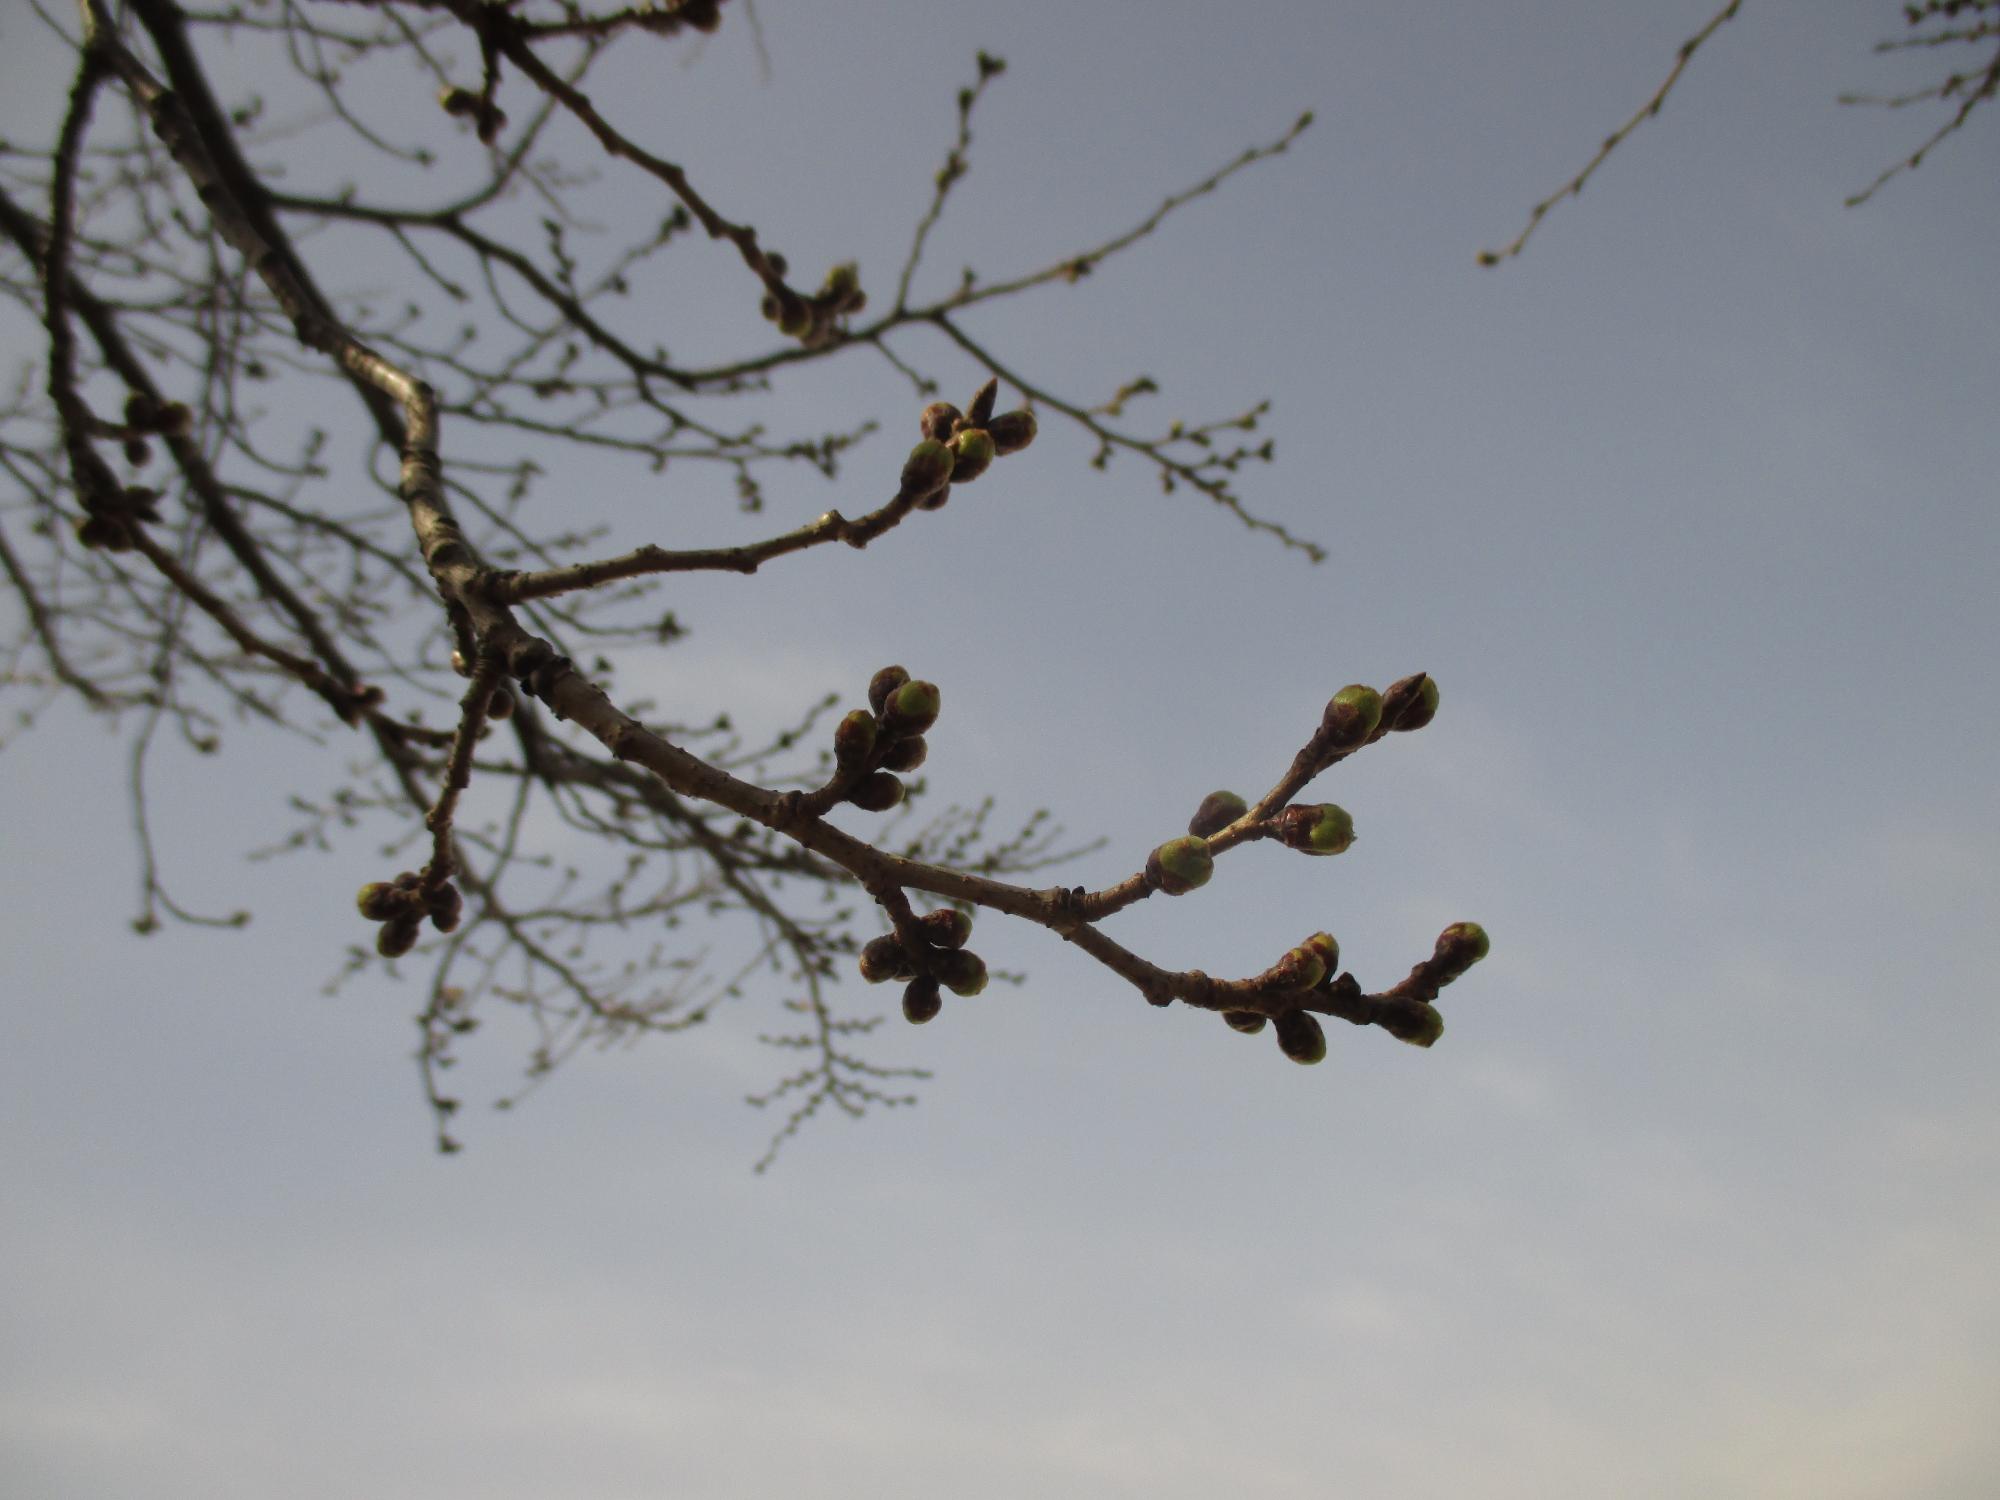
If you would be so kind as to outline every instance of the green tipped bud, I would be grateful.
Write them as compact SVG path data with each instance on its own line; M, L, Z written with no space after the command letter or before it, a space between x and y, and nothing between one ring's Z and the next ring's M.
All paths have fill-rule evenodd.
M903 494L921 497L928 496L944 488L951 481L954 465L954 453L944 442L926 438L911 450L901 473L900 484Z
M899 805L905 794L905 787L901 780L892 773L878 770L868 774L848 793L847 800L861 810L871 812L885 812Z
M857 709L846 714L836 726L833 739L834 752L837 764L844 769L856 767L864 763L875 746L878 730L875 716L867 710Z
M956 406L948 402L934 402L926 407L920 417L920 428L924 436L941 444L948 443L963 419L962 414Z
M1275 1035L1281 1049L1288 1058L1303 1065L1317 1064L1325 1058L1327 1049L1324 1032L1317 1018L1310 1012L1297 1009L1274 1018Z
M1296 804L1283 810L1277 821L1280 840L1289 847L1314 855L1334 855L1344 852L1356 839L1351 816L1337 804L1320 804Z
M1340 959L1340 949L1338 941L1329 933L1322 931L1309 936L1300 946L1318 955L1324 964L1325 973L1330 975L1338 971Z
M899 737L923 733L935 724L941 709L941 691L935 684L920 680L911 680L903 683L890 695L883 711L884 726Z
M899 938L892 932L874 938L864 945L858 957L858 966L861 977L868 983L880 983L893 979L906 979L912 977L916 970Z
M811 329L813 321L812 310L809 304L787 289L776 294L779 304L778 324L781 332L789 336L802 337Z
M1168 895L1179 895L1204 885L1213 874L1213 860L1206 839L1191 835L1166 841L1151 852L1146 862L1144 877L1149 886Z
M361 887L357 894L356 905L361 916L372 922L387 922L402 909L403 903L399 900L394 886L386 882L372 882Z
M902 1010L907 1021L916 1025L926 1024L940 1013L942 1006L939 982L935 977L924 975L911 980L905 989L902 999Z
M1188 823L1189 834L1205 838L1213 836L1249 811L1247 804L1241 796L1225 789L1207 794Z
M996 444L991 434L983 428L972 427L961 430L952 441L954 463L951 477L954 484L971 482L985 472L996 455Z
M988 971L984 960L968 950L960 949L948 953L937 964L937 978L958 996L969 997L977 995L985 989L988 981Z
M922 767L927 757L927 741L921 734L894 741L884 753L881 760L882 769L898 772L910 772Z
M1404 732L1420 729L1430 723L1438 709L1439 693L1436 683L1423 672L1393 683L1385 695L1382 721L1391 731Z
M394 959L405 955L413 949L419 937L421 918L405 914L391 918L379 929L376 945L378 953L385 958Z
M991 420L998 395L998 377L991 378L979 388L967 410L966 423L969 427L982 428Z
M1327 966L1324 958L1313 947L1303 944L1287 950L1276 967L1284 988L1310 988L1318 984L1327 975Z
M1242 1011L1224 1011L1221 1016L1232 1030L1248 1035L1254 1035L1264 1031L1268 1019L1260 1013Z
M1421 1001L1409 1001L1377 1019L1379 1024L1399 1040L1418 1047L1430 1048L1444 1033L1444 1019L1435 1006Z
M1356 747L1366 742L1382 720L1384 702L1382 696L1371 687L1355 684L1343 688L1329 701L1323 714L1322 729L1330 748L1340 750Z
M853 262L842 262L830 268L823 282L819 295L823 300L842 308L859 294L858 265Z
M987 428L993 440L997 455L1003 456L1025 449L1033 442L1038 433L1038 423L1032 411L1025 408L995 416Z
M1455 979L1490 952L1490 940L1482 927L1473 922L1460 922L1447 927L1437 938L1432 961L1441 979Z
M954 907L943 907L926 914L919 922L925 939L935 947L955 950L963 947L969 939L974 922L970 915Z
M881 668L871 679L867 694L871 708L879 715L885 711L890 695L910 680L910 673L899 664Z
M457 86L444 86L438 93L438 102L447 114L454 116L466 116L474 114L478 111L480 103L479 95L470 90Z

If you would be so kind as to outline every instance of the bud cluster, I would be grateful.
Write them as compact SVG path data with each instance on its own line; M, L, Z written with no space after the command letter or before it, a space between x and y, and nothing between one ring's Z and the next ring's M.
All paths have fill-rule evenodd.
M797 339L808 348L819 348L833 341L840 329L841 320L864 309L868 300L859 283L857 264L843 261L829 269L818 292L807 298L779 282L762 299L761 310L765 318L776 323L783 334ZM776 277L783 278L788 268L785 257L772 251L765 257Z
M1025 408L996 415L998 379L991 379L981 387L966 410L944 401L930 403L920 415L921 442L912 449L903 471L902 488L923 509L937 509L947 501L950 485L968 483L982 475L995 459L1022 450L1031 444L1038 430L1034 414Z
M1337 939L1322 930L1286 952L1274 966L1254 982L1259 989L1277 991L1328 989L1339 966L1340 948ZM1322 1061L1327 1052L1323 1029L1313 1013L1301 1009L1284 1012L1275 1017L1275 1036L1282 1052L1297 1063L1310 1064ZM1225 1023L1238 1032L1253 1035L1264 1031L1267 1017L1259 1012L1227 1009L1222 1013Z
M382 924L376 943L378 953L389 959L405 955L416 945L422 923L427 917L439 932L452 932L460 923L464 900L455 886L448 881L426 886L419 873L403 871L390 882L372 882L360 888L356 900L357 910L367 920Z
M837 785L846 787L841 798L866 811L885 812L902 803L905 787L898 774L914 771L926 762L928 747L924 733L934 725L941 709L941 692L934 683L913 679L902 666L888 666L875 673L868 687L869 709L850 711L834 726L833 747Z
M965 998L979 994L987 985L987 968L982 958L964 947L972 932L972 918L960 909L944 906L916 920L915 932L920 944L914 953L899 934L891 931L872 940L862 948L857 962L861 976L866 982L907 981L901 1006L911 1024L924 1024L941 1012L941 987Z

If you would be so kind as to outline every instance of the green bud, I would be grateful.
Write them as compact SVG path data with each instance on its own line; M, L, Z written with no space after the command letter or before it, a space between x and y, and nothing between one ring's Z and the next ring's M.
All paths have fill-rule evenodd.
M356 900L357 909L364 918L373 922L387 922L403 908L394 886L386 882L370 882L359 889Z
M995 416L987 428L992 437L997 455L1004 456L1024 449L1033 442L1038 433L1038 424L1033 412L1024 408Z
M902 1009L906 1020L912 1024L923 1025L933 1019L940 1013L942 1006L939 982L934 976L923 975L911 980L903 992Z
M960 949L948 952L937 964L937 978L956 994L963 997L975 996L984 990L988 981L988 972L984 960L968 950Z
M413 949L419 937L421 918L402 913L385 922L378 931L377 950L382 957L392 959L405 955Z
M1356 839L1351 816L1336 804L1325 804L1295 804L1283 810L1277 821L1280 840L1289 847L1314 855L1334 855L1344 852Z
M1313 947L1302 945L1287 950L1277 967L1286 977L1286 988L1310 988L1316 985L1326 976L1327 968L1324 958Z
M992 417L998 394L998 377L991 378L980 387L966 411L966 425L975 428L984 428Z
M1460 922L1447 927L1437 938L1432 961L1442 979L1457 978L1490 952L1490 940L1482 927L1473 922Z
M907 669L899 665L883 667L871 678L867 695L871 708L879 715L884 712L890 695L911 679Z
M899 978L908 978L915 974L915 968L900 940L893 932L874 938L864 945L858 957L858 966L862 979L871 984Z
M811 306L796 295L787 290L776 294L779 304L779 327L781 332L789 336L800 337L806 334L812 326L813 319Z
M846 800L862 810L870 812L885 812L899 805L905 794L905 787L899 778L886 771L878 770L867 774L848 794Z
M857 709L846 714L835 727L833 742L834 752L837 764L844 769L856 767L865 762L876 743L878 728L875 716L867 710Z
M1327 735L1330 748L1343 751L1361 745L1374 733L1383 716L1383 698L1371 686L1356 684L1342 688L1329 702L1323 714L1322 731Z
M1169 895L1179 895L1204 885L1213 874L1213 860L1206 839L1191 835L1170 840L1157 847L1149 854L1145 868L1145 880L1148 885Z
M924 936L933 946L946 949L960 949L968 940L973 927L973 920L970 915L954 907L942 907L927 914L918 921Z
M1264 1030L1268 1019L1260 1013L1241 1011L1224 1011L1221 1016L1231 1029L1246 1035L1255 1035Z
M883 711L884 726L899 737L926 732L936 721L941 709L941 691L935 684L920 680L911 680L903 683L890 695Z
M1382 720L1392 731L1405 732L1422 728L1431 722L1438 709L1439 693L1436 683L1424 673L1418 673L1392 684L1385 694Z
M1320 931L1307 938L1300 946L1317 954L1323 962L1326 975L1337 972L1340 960L1340 949L1338 941L1329 933Z
M927 757L927 741L921 734L895 740L884 753L881 759L882 769L898 772L909 772L921 768Z
M1188 824L1188 834L1205 838L1213 836L1248 811L1248 806L1241 796L1226 790L1218 790L1207 795L1201 802Z
M1411 1045L1429 1049L1444 1033L1444 1019L1435 1006L1421 1001L1408 1001L1378 1019L1378 1024L1398 1039Z
M920 417L920 427L924 436L941 444L948 443L962 421L962 412L950 402L934 402L926 407Z
M838 306L846 304L859 293L858 266L853 262L842 262L830 268L825 278L819 295L823 299Z
M1324 1032L1316 1016L1305 1010L1297 1010L1275 1017L1275 1033L1279 1046L1286 1056L1295 1062L1307 1065L1319 1063L1325 1058L1327 1050Z
M991 434L983 428L972 427L963 429L952 440L954 463L951 476L953 484L968 483L980 476L990 465L996 455L996 444Z
M900 484L902 493L921 497L928 496L944 488L951 481L954 465L954 453L944 442L926 438L911 450L901 473Z

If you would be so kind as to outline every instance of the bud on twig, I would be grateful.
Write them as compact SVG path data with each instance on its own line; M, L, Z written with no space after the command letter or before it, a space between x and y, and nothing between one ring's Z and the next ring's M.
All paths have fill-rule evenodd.
M942 444L948 443L962 421L962 413L952 402L933 402L922 411L920 418L920 428L924 437Z
M1205 838L1191 835L1170 840L1158 846L1149 854L1145 867L1144 878L1149 886L1168 895L1179 895L1204 885L1213 873L1213 860Z
M871 812L885 812L899 805L905 794L905 787L899 778L886 771L878 770L868 774L848 793L847 800L861 810Z
M1331 750L1346 750L1361 746L1374 733L1383 716L1383 698L1370 686L1355 684L1343 688L1329 701L1323 714L1322 729Z
M926 914L918 921L924 936L933 946L946 949L961 949L968 940L973 927L973 921L970 915L954 907L942 907Z
M895 740L881 756L881 768L896 772L909 772L921 768L927 757L927 741L921 734Z
M1287 846L1313 855L1334 855L1344 852L1356 839L1351 816L1337 804L1318 804L1295 804L1284 809L1276 819L1279 839Z
M1435 1007L1425 1002L1412 1000L1400 1004L1377 1018L1377 1023L1398 1039L1414 1046L1429 1048L1443 1035L1444 1019Z
M1274 1024L1276 1038L1281 1049L1288 1058L1298 1063L1308 1065L1319 1063L1325 1058L1327 1050L1324 1032L1318 1020L1312 1013L1297 1009L1276 1017Z
M890 695L910 680L910 675L906 669L898 664L881 668L871 679L868 690L868 699L871 707L879 716L884 712Z
M1228 790L1218 790L1205 796L1187 825L1189 834L1205 838L1211 837L1248 812L1247 802L1240 796Z
M842 770L851 770L863 764L875 746L878 730L876 716L865 710L857 709L846 714L835 727L833 745L836 763Z
M1437 938L1432 961L1436 976L1441 983L1460 977L1474 964L1484 958L1490 950L1490 940L1482 927L1473 922L1460 922L1446 928Z
M944 442L927 438L911 449L900 476L901 491L907 495L928 496L944 488L951 480L954 463L953 452Z
M987 428L992 438L997 455L1003 456L1023 450L1033 442L1038 432L1037 420L1032 412L1024 408L995 416Z
M984 428L992 418L998 395L998 378L991 378L981 386L967 409L965 421L967 426L975 428Z
M969 950L959 949L946 954L937 965L937 978L956 994L963 997L975 996L983 991L988 981L988 970L983 960Z
M969 483L985 472L995 457L996 449L994 438L984 428L971 427L960 430L952 442L951 447L954 458L951 479L954 484Z
M858 957L858 966L861 977L868 983L881 983L892 979L912 977L917 972L899 938L892 932L874 938L864 945Z
M939 982L934 976L924 975L910 981L902 995L902 1009L906 1020L912 1024L923 1025L933 1019L940 1013L942 1006Z
M1419 673L1395 682L1383 696L1382 722L1390 731L1405 732L1419 729L1430 723L1438 710L1439 692L1436 684L1427 674Z
M889 695L882 711L883 727L898 737L924 733L935 723L941 710L941 691L935 684L920 680L904 681Z
M1259 1013L1243 1011L1224 1011L1221 1016L1231 1029L1246 1035L1254 1035L1263 1031L1267 1023L1266 1017Z

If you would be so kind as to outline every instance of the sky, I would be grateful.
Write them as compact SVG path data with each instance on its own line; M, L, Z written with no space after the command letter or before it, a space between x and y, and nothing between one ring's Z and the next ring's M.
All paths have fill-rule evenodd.
M0 1031L0 1477L21 1497L875 1496L1854 1497L1973 1500L2000 1489L2000 1024L1990 948L2000 938L1996 289L2000 115L1985 116L1859 209L1842 202L1930 133L1928 118L1835 103L1916 76L1868 49L1901 24L1890 4L1749 0L1648 123L1500 269L1477 266L1648 97L1710 4L1505 0L1483 5L756 3L768 73L737 2L712 40L632 45L594 96L803 266L853 258L886 287L951 135L953 95L982 47L1009 62L978 111L972 170L935 237L928 286L1036 267L1109 236L1310 108L1312 130L1093 275L968 319L1001 357L1085 403L1149 373L1161 424L1270 401L1277 462L1242 479L1247 503L1330 550L1317 568L1124 458L1100 475L1059 421L963 499L867 550L675 586L689 636L635 683L695 721L724 708L769 725L897 660L945 689L927 777L941 798L1049 808L1100 849L1061 878L1098 886L1127 875L1211 788L1268 786L1341 684L1431 672L1442 711L1317 784L1354 814L1361 840L1332 862L1249 847L1200 893L1121 914L1108 931L1161 963L1241 974L1326 927L1364 980L1388 984L1454 919L1484 923L1493 954L1443 998L1448 1034L1429 1052L1342 1027L1316 1069L1177 1006L1161 1012L1045 932L984 918L980 951L1028 978L882 1036L882 1057L934 1071L915 1108L816 1123L757 1176L772 1121L740 1101L774 1079L775 992L704 1031L582 1057L504 1114L530 1039L499 1011L465 1062L464 1152L438 1157L412 1060L419 986L370 975L331 994L372 847L254 862L325 750L237 733L221 763L175 764L154 790L168 872L191 905L255 912L245 931L129 931L136 876L118 734L60 707L4 748L0 901L10 992ZM629 540L705 546L858 504L806 484L753 519L696 475L670 509L613 469L584 476ZM804 375L770 403L774 425L884 424L850 473L891 472L916 432L908 386L863 360ZM34 142L53 128L68 67L17 0L0 8L0 136ZM659 310L677 348L760 349L767 330L740 294ZM607 215L661 213L648 182L600 163ZM968 388L970 367L913 336L909 355Z

